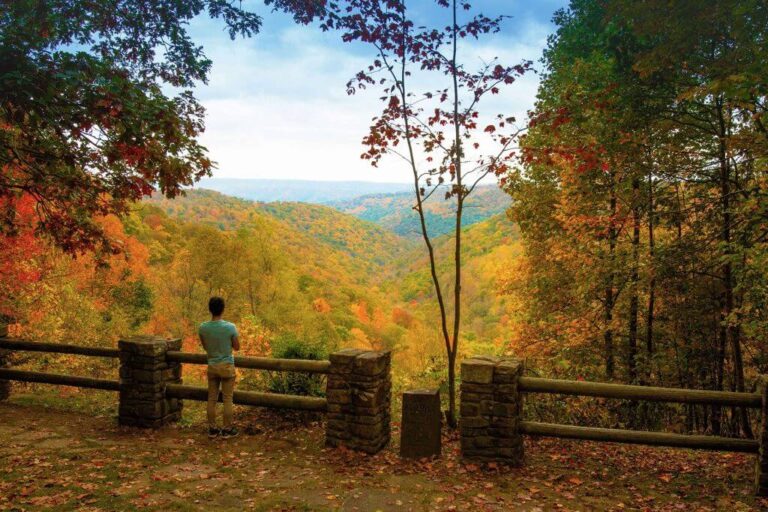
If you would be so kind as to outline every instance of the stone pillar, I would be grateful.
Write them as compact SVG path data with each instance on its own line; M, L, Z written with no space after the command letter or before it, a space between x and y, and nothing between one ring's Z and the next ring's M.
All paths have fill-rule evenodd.
M377 453L389 443L390 434L391 378L390 372L391 352L366 351L355 349L346 349L331 354L329 358L331 365L327 380L327 397L328 409L326 433L326 445L334 447L343 446L372 454Z
M401 457L413 458L441 456L441 421L440 398L438 389L418 389L404 392L402 396L402 415L400 445L400 453Z
M120 390L119 425L156 428L181 419L182 403L180 399L166 398L165 391L166 384L172 383L181 384L181 363L167 361L165 353L169 350L181 350L181 339L167 340L155 337L139 336L119 341L120 357Z
M756 436L759 443L759 449L755 468L755 493L759 496L768 496L768 375L759 375L757 381L757 391L762 397L762 403Z
M11 382L6 380L0 380L0 401L4 401L10 397L11 387ZM0 349L0 368L6 368L10 366L11 351ZM8 336L8 325L0 319L0 339Z
M522 408L522 396L518 391L518 379L521 375L523 367L520 361L510 358L488 357L476 357L462 361L461 367L460 428L461 449L463 457L470 460L485 462L498 462L514 465L522 464L524 455L522 435L519 431L519 426Z

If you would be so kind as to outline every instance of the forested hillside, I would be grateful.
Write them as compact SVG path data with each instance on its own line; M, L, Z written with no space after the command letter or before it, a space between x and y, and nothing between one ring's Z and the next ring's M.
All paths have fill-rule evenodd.
M319 343L326 349L337 343L365 347L384 347L396 349L396 359L411 371L398 374L400 382L438 382L444 353L432 324L436 314L425 255L420 245L373 224L324 206L301 203L258 203L234 198L210 191L190 191L186 196L172 200L153 198L141 209L172 216L164 222L184 219L191 226L209 226L218 238L227 238L228 233L259 232L259 247L250 250L279 254L285 274L278 279L290 287L292 280L299 279L305 288L303 300L322 312L339 334ZM498 277L507 260L516 254L513 226L502 213L467 228L464 253L468 260L466 294L468 313L465 330L468 343L465 350L470 353L480 350L500 350L508 336L505 332L511 298L500 293ZM223 288L235 285L237 273L243 274L242 261L236 257L231 262L223 261L214 266L231 267L232 281L224 281ZM437 238L437 250L445 263L440 272L447 272L450 237ZM285 323L305 324L313 315L301 320L294 314L285 316ZM278 332L286 327L280 321L269 323L269 328ZM248 293L232 299L248 304ZM263 297L263 292L254 290L256 296ZM144 233L151 238L156 234Z
M463 293L464 320L462 334L467 343L461 350L463 354L498 353L511 349L509 343L513 335L512 331L515 311L515 299L503 289L503 280L509 266L514 264L520 254L520 248L517 229L505 214L499 214L464 229L462 252L465 259ZM415 253L413 259L401 270L402 274L393 286L398 288L404 300L417 305L421 315L426 318L436 318L437 312L432 284L430 280L427 258L422 249ZM450 260L453 250L452 237L443 235L435 240L439 274L445 280L450 274Z
M286 235L286 243L299 243L295 238L301 239L305 244L307 237L336 249L353 258L349 264L366 266L369 262L381 267L390 265L413 249L413 242L376 225L339 212L327 206L294 202L254 202L206 190L189 190L185 195L172 200L163 199L157 196L148 202L156 205L172 216L199 223L215 226L225 230L237 229L247 223L259 218L270 217L307 236L299 237Z
M419 246L413 240L400 236L373 223L339 212L331 207L304 203L271 202L258 204L258 208L263 212L290 225L296 229L346 253L353 257L372 262L382 266L392 266Z
M365 195L350 200L336 201L327 204L341 211L378 224L402 236L412 239L421 239L421 230L418 216L413 209L415 202L413 193L402 193ZM495 185L479 186L469 198L465 206L463 217L464 226L468 226L505 211L511 204L510 197ZM444 200L444 192L439 188L425 204L425 217L431 236L438 236L450 233L455 227L455 220L453 216L455 209L454 201Z
M103 263L84 257L74 260L30 236L23 267L16 252L4 251L3 265L16 269L12 280L4 279L3 312L14 319L14 334L35 339L53 339L108 346L126 334L142 332L184 338L188 349L197 350L196 325L207 316L206 305L208 296L221 293L228 302L227 316L241 327L245 354L266 355L297 349L318 356L341 346L393 348L398 367L409 370L396 372L396 384L438 384L441 380L444 352L434 327L436 310L424 253L420 245L371 223L325 206L296 203L256 203L209 191L192 191L172 201L156 197L137 205L122 222L112 217L100 221L125 250ZM500 294L498 275L517 254L515 231L503 214L468 227L464 251L467 259L465 353L502 350L508 337L511 297ZM437 238L437 251L443 260L450 253L450 237Z

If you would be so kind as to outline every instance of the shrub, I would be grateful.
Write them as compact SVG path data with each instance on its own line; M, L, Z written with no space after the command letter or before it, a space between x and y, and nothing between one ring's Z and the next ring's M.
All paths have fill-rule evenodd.
M290 372L275 372L270 374L268 385L270 391L276 393L309 396L324 396L323 376L313 374ZM276 358L320 360L326 359L328 354L326 348L318 343L314 343L303 340L293 334L282 334L275 339L272 346L272 355Z

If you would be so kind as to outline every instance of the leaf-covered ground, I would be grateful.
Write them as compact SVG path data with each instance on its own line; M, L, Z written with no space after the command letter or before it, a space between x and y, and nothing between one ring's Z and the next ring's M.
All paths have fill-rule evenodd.
M99 416L45 407L19 396L0 404L0 510L338 510L349 511L464 510L468 511L523 510L758 510L768 507L768 502L752 497L753 456L543 439L526 441L527 465L516 469L466 464L459 459L457 440L449 436L444 440L444 457L433 461L403 461L397 456L397 431L391 447L374 457L323 447L323 423L268 413L240 410L238 419L245 432L237 439L209 441L199 421L154 431L120 428L110 415ZM202 404L187 404L189 416L199 418Z

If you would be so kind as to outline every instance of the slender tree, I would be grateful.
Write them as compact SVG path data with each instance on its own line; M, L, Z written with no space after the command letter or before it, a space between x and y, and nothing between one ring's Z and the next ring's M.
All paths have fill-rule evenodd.
M447 416L448 423L455 426L455 369L461 335L462 305L462 225L466 199L484 178L505 173L514 154L517 131L512 117L501 115L489 118L481 115L479 108L482 98L499 93L501 87L511 84L530 67L529 61L513 66L504 66L495 59L482 65L478 71L469 71L460 59L459 51L464 40L500 31L504 16L491 18L481 14L465 14L473 8L465 1L437 0L436 6L447 15L448 23L417 27L404 1L352 0L338 4L325 4L308 10L296 9L292 1L275 1L276 6L294 11L299 21L307 21L319 15L323 30L340 29L344 41L367 43L375 51L376 57L366 69L360 71L347 85L349 95L372 86L380 86L384 111L372 121L370 132L362 141L368 150L361 156L375 166L384 155L393 155L402 160L412 173L416 214L427 253L431 278L439 311L440 332L446 349L449 405ZM430 233L425 210L425 202L440 196L454 203L452 278L448 284L440 277L438 259ZM419 93L413 84L417 76L434 84L442 82L445 86Z

